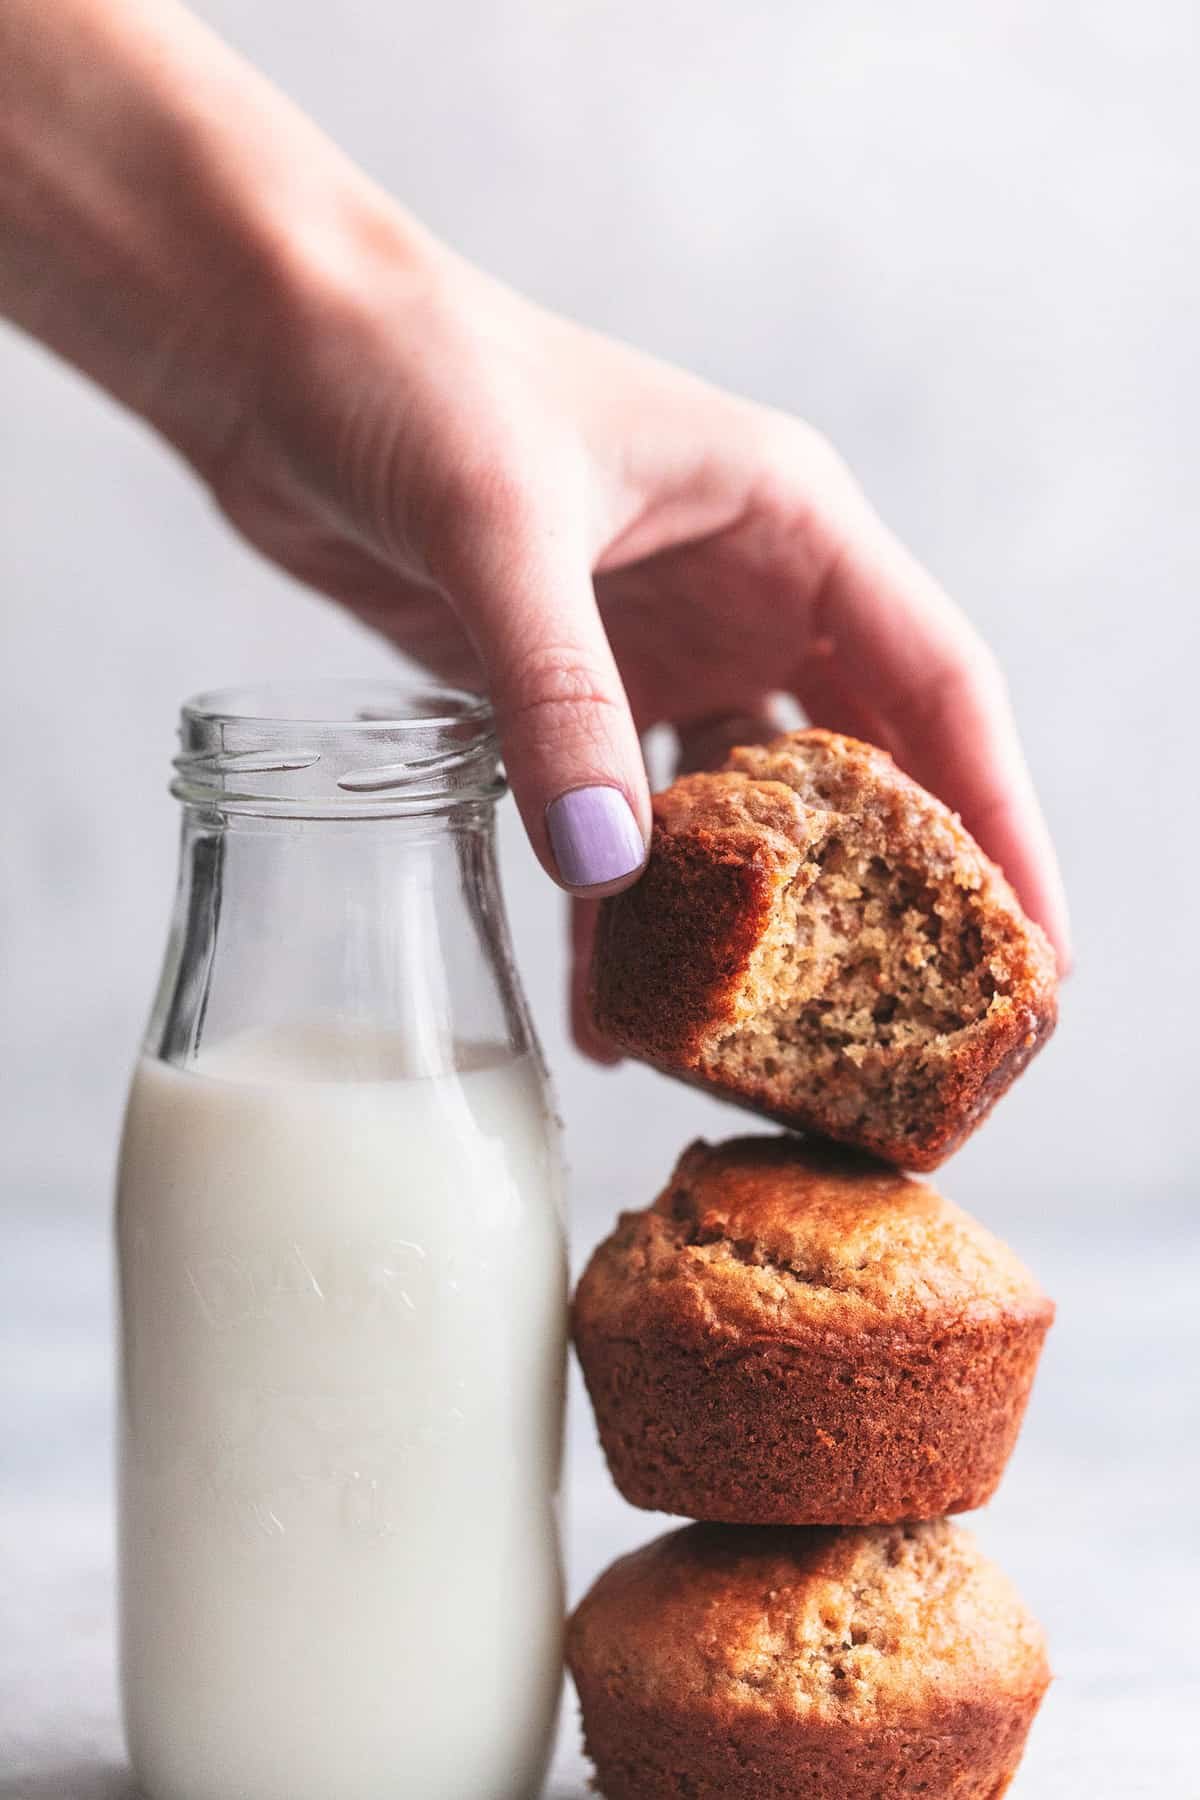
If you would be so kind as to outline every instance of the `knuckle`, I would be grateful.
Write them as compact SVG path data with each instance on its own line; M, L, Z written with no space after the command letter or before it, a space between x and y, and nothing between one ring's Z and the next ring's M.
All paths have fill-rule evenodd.
M797 453L811 485L820 491L857 491L857 481L848 462L829 437L821 429L800 421L800 436L797 445Z
M503 725L543 741L561 743L565 739L594 741L604 735L608 718L619 709L619 702L609 689L600 670L575 646L548 644L534 646L515 658L507 671L503 689L509 698L501 707Z
M520 464L509 456L503 446L482 435L477 443L445 456L442 466L424 483L416 525L429 565L435 574L453 576L479 533L513 535L525 530L530 512L529 488L518 472Z
M863 491L846 460L822 431L798 418L781 413L764 412L757 421L754 444L757 473L754 485L754 503L769 516L785 521L831 558L850 535L861 531L869 511Z
M512 446L497 437L485 439L458 457L447 481L448 497L455 506L478 522L498 528L510 528L529 519L531 512L529 483L521 472L521 458Z
M858 484L849 464L828 436L819 428L799 418L781 414L769 414L765 428L762 449L765 458L783 479L787 480L800 497L809 504L834 503L858 492Z

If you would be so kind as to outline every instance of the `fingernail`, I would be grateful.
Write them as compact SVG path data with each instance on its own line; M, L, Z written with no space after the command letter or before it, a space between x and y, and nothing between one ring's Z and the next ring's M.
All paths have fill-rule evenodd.
M592 786L573 789L557 797L546 809L547 826L560 877L571 888L586 888L614 881L639 869L645 861L645 844L629 803L620 790L609 786Z

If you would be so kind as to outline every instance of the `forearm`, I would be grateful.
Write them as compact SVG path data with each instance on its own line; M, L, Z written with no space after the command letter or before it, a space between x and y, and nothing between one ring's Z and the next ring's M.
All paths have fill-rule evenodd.
M248 389L281 324L280 299L304 280L302 268L337 261L341 240L385 224L392 238L408 236L414 260L429 252L427 234L392 207L298 110L172 0L0 0L0 310L149 420L201 467L217 459L248 404Z

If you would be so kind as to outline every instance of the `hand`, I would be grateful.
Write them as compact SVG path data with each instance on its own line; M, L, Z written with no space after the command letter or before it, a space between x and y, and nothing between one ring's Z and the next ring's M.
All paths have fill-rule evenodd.
M532 845L550 875L595 896L628 884L642 864L649 803L638 733L662 721L674 727L694 762L755 730L780 690L796 697L812 720L885 745L906 769L950 804L1003 867L1066 961L1068 923L1056 865L995 661L962 616L880 522L829 445L800 421L746 403L536 309L441 251L415 270L376 228L367 251L292 285L284 340L291 348L261 372L253 415L213 482L225 511L248 538L303 580L333 595L447 680L487 685L495 704L509 774ZM580 1002L591 910L576 910L575 1035L597 1055Z
M302 118L177 7L149 0L13 0L11 154L33 160L38 183L12 190L17 277L7 308L153 420L192 461L237 529L286 570L341 602L448 681L485 684L495 704L507 769L533 849L554 879L590 899L629 884L644 862L650 807L638 733L661 721L674 727L692 759L735 718L754 730L778 692L794 695L812 720L877 742L953 808L1001 865L1067 961L1067 920L1058 872L995 662L964 618L876 517L832 448L800 421L745 402L536 308L448 252L364 179ZM85 143L78 109L59 102L61 64L76 53L111 88ZM45 219L62 214L59 280L45 289ZM138 184L107 123L114 111L146 156ZM576 916L577 967L587 939L587 913ZM61 245L84 242L80 274Z

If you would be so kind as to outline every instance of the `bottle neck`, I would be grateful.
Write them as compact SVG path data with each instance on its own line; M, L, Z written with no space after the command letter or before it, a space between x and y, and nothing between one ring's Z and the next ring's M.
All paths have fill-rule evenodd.
M531 1051L533 1039L511 956L495 860L494 794L502 790L491 740L441 747L429 743L396 745L403 724L350 729L335 725L305 727L315 745L325 731L317 763L296 769L299 727L284 720L271 750L247 748L244 737L263 738L262 721L233 734L234 748L221 749L206 715L200 789L194 788L199 758L185 750L180 785L185 791L179 882L166 962L146 1044L149 1054L181 1066L203 1066L206 1053L245 1037L288 1041L291 1051L359 1079L434 1076ZM346 775L363 788L346 798ZM314 767L322 765L320 791L314 791ZM250 758L273 766L249 770Z
M179 884L164 977L150 1027L149 1053L184 1067L203 1059L204 1050L252 1034L336 1038L358 1074L428 1076L530 1050L531 1031L513 971L496 869L492 818L479 815L362 822L227 819L188 808L183 827Z
M320 682L211 693L184 704L172 790L183 803L232 817L377 821L458 811L468 804L492 805L505 791L490 708L480 698L456 690L354 682Z

